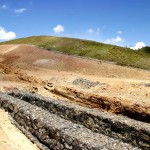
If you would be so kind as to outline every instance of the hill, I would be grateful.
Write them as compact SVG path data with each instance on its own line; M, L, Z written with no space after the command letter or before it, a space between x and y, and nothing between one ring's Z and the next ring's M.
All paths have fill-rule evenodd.
M50 124L52 129L59 130L71 122L80 123L85 123L86 130L92 132L86 137L81 138L89 141L89 137L95 137L98 133L94 133L100 126L100 135L102 132L102 138L103 140L106 134L104 132L105 128L101 127L102 123L108 130L108 126L110 127L110 131L108 137L114 138L116 143L116 137L121 138L118 140L131 139L131 142L135 141L126 134L127 128L129 125L129 136L131 132L131 127L135 133L135 128L137 137L138 140L140 134L143 139L141 146L145 148L144 146L150 143L144 138L149 134L150 110L150 71L128 67L121 66L101 61L94 59L90 59L68 55L55 51L51 51L31 45L23 44L5 44L0 46L0 93L1 91L0 104L12 114L13 108L15 108L14 112L22 113L21 117L25 118L24 122L27 124L32 122L38 124L34 113L35 111L39 115L40 127L41 125L41 116L45 116L43 123L47 122L47 118L51 115L50 122L42 126L49 127ZM3 113L0 112L2 129L0 127L0 132L5 134L0 134L0 143L5 143L2 141L8 141L10 144L9 139L5 138L8 132L10 133L9 129L4 128L3 125L6 126ZM68 129L72 131L71 134L62 134L68 137L74 133L77 135L74 131L74 127L69 124ZM37 93L44 96L43 99L41 96L27 95L32 93ZM95 117L97 122L97 118L99 118L98 123L102 121L100 125L94 124ZM7 93L12 94L13 97L9 98ZM75 127L77 130L80 128L76 128L80 124L76 124ZM42 110L47 112L40 114ZM26 113L20 112L26 107L23 112L28 112ZM18 123L23 123L21 122L19 117ZM63 119L66 119L60 123L59 121ZM43 43L36 40L36 43ZM81 134L83 130L77 132ZM39 137L43 140L43 135ZM56 43L59 45L61 40ZM28 124L30 127L35 125ZM62 118L63 116L67 116L67 118ZM33 118L33 120L29 120L28 118ZM100 50L100 45L97 43L98 46ZM142 50L141 53L146 54ZM15 101L14 97L18 98ZM110 45L103 45L105 47ZM36 129L40 128L38 125ZM12 93L17 92L15 95ZM2 94L3 91L6 94ZM43 108L39 108L40 105ZM15 110L21 110L18 112ZM68 120L69 117L72 120ZM108 141L112 143L109 139Z
M28 44L35 45L39 47L42 47L48 50L54 50L63 52L70 55L74 55L88 57L97 59L101 60L110 61L120 65L130 66L138 68L146 69L150 70L150 58L149 47L145 48L142 49L138 51L132 50L128 48L125 48L113 45L106 44L93 41L78 39L61 37L45 36L33 36L31 37L23 38L0 43L1 44Z
M144 47L139 50L141 52L142 52L150 54L150 47Z

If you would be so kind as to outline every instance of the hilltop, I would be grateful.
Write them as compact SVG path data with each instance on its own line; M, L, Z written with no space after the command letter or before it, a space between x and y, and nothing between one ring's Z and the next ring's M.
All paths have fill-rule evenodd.
M113 62L116 64L125 66L129 66L150 70L150 47L146 47L141 49L141 50L136 51L129 48L126 48L113 45L106 44L88 40L77 39L73 38L58 37L50 36L31 36L33 37L22 38L0 43L1 44L24 44L37 45L35 46L46 48L44 49L51 50L60 51L70 55L74 55L92 58L100 60L109 61Z

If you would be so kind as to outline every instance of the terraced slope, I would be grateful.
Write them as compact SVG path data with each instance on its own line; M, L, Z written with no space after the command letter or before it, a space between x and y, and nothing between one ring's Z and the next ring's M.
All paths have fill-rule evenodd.
M85 149L89 150L108 149L114 150L118 149L127 150L125 149L133 150L137 150L141 148L147 150L150 148L150 135L149 124L138 122L138 121L126 118L127 117L116 116L110 113L104 113L102 112L98 113L95 110L89 109L72 104L63 102L48 98L45 98L37 95L33 95L28 93L16 93L12 92L14 93L9 93L10 96L4 94L0 94L0 106L10 113L13 118L22 126L31 133L39 139L39 141L49 148L52 149L79 149L83 150Z

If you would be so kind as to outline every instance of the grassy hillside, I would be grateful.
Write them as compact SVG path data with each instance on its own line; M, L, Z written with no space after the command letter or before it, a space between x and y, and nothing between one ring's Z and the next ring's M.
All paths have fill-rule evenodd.
M150 54L150 47L144 47L139 50L141 52L142 52Z
M60 37L44 36L32 36L34 37L30 37L18 39L0 43L1 44L30 44L45 48L49 50L54 50L63 52L70 55L75 55L93 58L101 60L111 61L116 63L116 64L141 68L150 70L150 54L149 47L148 47L144 49L144 48L138 51L131 50L131 49L107 44L86 40L77 39Z

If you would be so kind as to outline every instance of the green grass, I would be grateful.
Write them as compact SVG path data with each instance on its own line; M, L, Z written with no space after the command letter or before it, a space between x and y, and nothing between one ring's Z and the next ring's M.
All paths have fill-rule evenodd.
M52 50L60 51L70 55L74 55L88 57L97 59L101 60L110 61L114 62L119 65L129 66L150 70L150 47L142 48L141 50L137 51L132 50L128 48L125 48L117 46L101 43L93 41L79 39L69 38L60 37L44 36L32 36L34 37L30 37L18 39L0 43L1 44L30 44L45 48L45 49Z

